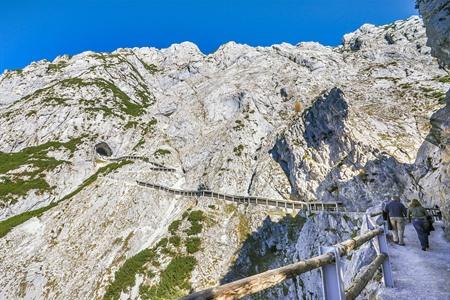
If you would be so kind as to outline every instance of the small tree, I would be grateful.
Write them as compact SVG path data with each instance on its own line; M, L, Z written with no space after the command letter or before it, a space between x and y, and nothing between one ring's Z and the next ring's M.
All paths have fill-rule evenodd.
M296 113L300 113L301 112L303 108L301 103L297 101L295 101L294 106L294 110Z

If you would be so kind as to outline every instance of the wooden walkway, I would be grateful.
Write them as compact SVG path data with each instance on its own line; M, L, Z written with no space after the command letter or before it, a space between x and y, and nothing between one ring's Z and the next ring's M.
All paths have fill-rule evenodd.
M326 211L335 212L344 211L344 205L340 202L312 202L289 200L276 199L270 198L251 196L234 195L219 193L207 190L185 190L168 187L156 184L139 181L135 182L140 186L141 186L177 195L188 197L204 197L227 201L237 203L241 203L270 206L279 208L290 209L299 209L311 211ZM128 155L130 156L124 156L113 158L107 158L106 160L110 161L133 160L140 160L153 165L147 170L169 172L176 172L176 168L171 168L155 162L153 162L147 157Z
M188 197L206 197L221 200L237 203L245 203L250 204L270 206L287 209L302 209L310 211L332 211L336 212L345 210L341 202L311 202L299 201L285 200L261 197L251 196L232 195L228 194L219 193L207 190L185 190L172 188L156 184L139 181L135 182L140 186L146 187L176 195Z

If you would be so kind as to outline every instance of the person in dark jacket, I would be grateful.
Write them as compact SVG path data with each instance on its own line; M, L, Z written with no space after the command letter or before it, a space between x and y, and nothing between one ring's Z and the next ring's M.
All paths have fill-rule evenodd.
M416 231L423 251L426 251L427 248L429 248L429 242L428 238L429 232L429 227L427 219L428 214L425 208L424 209L418 199L413 199L408 210L408 219L413 222L413 225Z
M387 221L388 229L388 230L392 231L393 230L392 225L390 221L388 212L386 211L385 210L386 205L390 202L388 201L383 201L381 206L382 210L382 217L384 221Z
M399 197L396 197L386 205L384 209L384 212L388 213L390 222L392 226L393 235L393 239L394 243L404 246L404 233L405 225L406 221L407 211L406 207L401 203Z

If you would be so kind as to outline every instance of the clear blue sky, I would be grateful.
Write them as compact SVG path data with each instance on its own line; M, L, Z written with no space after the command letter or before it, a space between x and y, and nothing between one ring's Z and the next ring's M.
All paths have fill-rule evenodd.
M192 40L205 53L213 52L222 44L231 40L252 45L268 45L284 42L295 44L302 41L317 41L327 45L338 45L343 34L354 30L364 23L383 24L408 17L416 13L414 0L166 0L78 0L74 1L26 0L0 0L0 73L5 69L13 69L22 68L33 61L46 58L50 60L61 54L74 54L87 50L110 52L118 47L153 46L159 48L166 47L173 43Z

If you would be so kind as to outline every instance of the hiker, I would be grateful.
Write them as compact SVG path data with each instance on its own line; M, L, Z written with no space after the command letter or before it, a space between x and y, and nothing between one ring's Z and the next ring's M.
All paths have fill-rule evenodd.
M390 202L388 201L383 201L381 205L382 213L382 217L384 221L387 221L388 229L389 230L393 230L392 225L389 218L389 213L386 211L385 210L386 205Z
M408 212L408 218L410 222L412 221L414 227L416 231L423 251L427 251L426 250L429 246L428 236L430 232L430 223L427 218L428 214L425 208L421 204L418 199L413 199L410 205Z
M395 198L385 206L383 211L388 214L393 233L393 239L394 243L404 246L404 232L407 213L407 209L400 201L400 197L393 197Z

